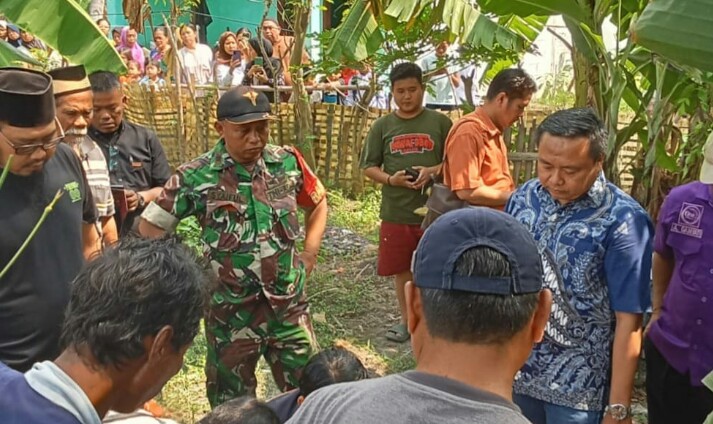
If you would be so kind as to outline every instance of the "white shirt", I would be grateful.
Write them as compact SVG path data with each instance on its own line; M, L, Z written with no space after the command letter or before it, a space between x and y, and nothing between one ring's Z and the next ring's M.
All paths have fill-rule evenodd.
M194 50L184 47L179 50L180 59L185 72L194 83L201 85L213 82L213 52L209 46L202 44L197 44ZM186 84L185 75L182 75L182 82Z

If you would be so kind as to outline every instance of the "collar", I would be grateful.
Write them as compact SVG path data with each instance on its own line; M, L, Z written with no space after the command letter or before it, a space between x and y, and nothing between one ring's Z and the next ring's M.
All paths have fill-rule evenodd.
M87 396L81 388L65 373L55 364L50 361L45 361L40 363L36 363L25 375L25 379L31 388L54 404L66 410L74 416L80 422L86 424L101 424L101 420Z
M126 120L122 119L121 123L120 123L118 128L114 132L106 134L107 133L102 133L93 127L93 126L89 128L89 134L92 139L99 141L109 142L115 137L120 136L123 132L126 126Z
M492 120L487 114L482 106L479 106L474 112L475 117L482 123L483 129L487 132L490 137L494 138L501 135L502 131L494 124Z
M213 149L210 155L210 163L211 169L218 171L238 165L230 155L226 148L224 139L220 139ZM256 164L255 169L266 169L266 163L279 163L283 162L285 158L284 149L267 143L261 157ZM238 167L244 169L244 166Z
M595 208L600 207L605 201L607 190L607 181L602 171L587 192L580 198L564 206L560 205L542 185L538 180L537 185L538 183L537 189L541 196L545 196L549 201L560 207L576 206L584 208L590 207Z

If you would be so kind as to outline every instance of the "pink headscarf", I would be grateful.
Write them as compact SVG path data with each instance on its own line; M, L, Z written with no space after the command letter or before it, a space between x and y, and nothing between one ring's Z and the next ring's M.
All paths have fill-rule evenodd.
M140 69L142 73L144 72L145 60L143 49L139 44L137 40L133 47L129 47L127 43L127 37L130 27L126 26L121 31L120 39L121 41L117 49L120 52L124 50L131 50L131 55L134 61L138 62Z

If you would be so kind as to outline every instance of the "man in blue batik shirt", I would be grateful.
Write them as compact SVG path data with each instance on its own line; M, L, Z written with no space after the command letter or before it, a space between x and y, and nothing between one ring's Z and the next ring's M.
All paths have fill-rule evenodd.
M505 210L529 228L541 249L552 252L562 275L561 284L552 283L553 305L543 342L536 346L514 383L515 401L534 424L573 423L631 423L630 407L634 376L641 348L642 313L650 306L650 283L653 225L644 209L629 196L605 179L602 170L606 149L607 132L591 109L569 109L554 113L544 120L537 131L538 150L538 178L526 183L512 195Z

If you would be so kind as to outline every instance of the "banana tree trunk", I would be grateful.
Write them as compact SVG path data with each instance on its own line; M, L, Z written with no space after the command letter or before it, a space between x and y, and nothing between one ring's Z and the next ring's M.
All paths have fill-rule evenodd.
M316 159L314 153L314 144L315 136L313 131L312 118L312 111L310 101L310 97L305 89L302 66L302 54L304 47L310 18L311 8L308 0L303 0L299 3L294 5L295 11L293 26L294 34L294 39L293 52L290 63L290 71L292 75L292 80L293 96L295 100L294 112L295 114L295 128L296 144L304 156L308 164L311 168L315 169L316 165Z

